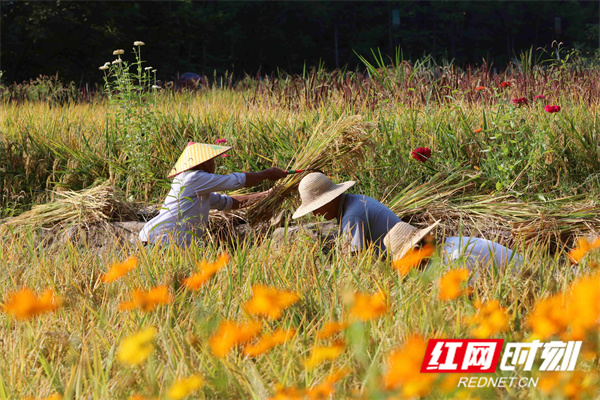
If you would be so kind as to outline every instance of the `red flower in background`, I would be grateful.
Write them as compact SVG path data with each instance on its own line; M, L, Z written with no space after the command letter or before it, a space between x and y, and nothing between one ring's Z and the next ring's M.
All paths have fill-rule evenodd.
M227 140L223 138L224 139L216 139L216 144L224 144L228 141Z
M426 161L430 158L431 154L431 149L430 149L426 147L419 147L412 151L412 158L421 162L425 162Z
M547 113L552 113L559 112L561 109L561 107L556 105L546 105L545 107L545 111L549 112Z
M523 105L527 105L528 103L528 101L526 97L522 97L513 99L512 98L512 102L517 105L519 106Z
M503 82L501 82L500 87L502 88L511 86L511 83L507 81Z
M535 97L534 95L534 100L540 99L544 99L547 97L544 95L536 95Z
M480 86L478 87L477 87L473 90L478 91L485 90L485 87L484 86Z

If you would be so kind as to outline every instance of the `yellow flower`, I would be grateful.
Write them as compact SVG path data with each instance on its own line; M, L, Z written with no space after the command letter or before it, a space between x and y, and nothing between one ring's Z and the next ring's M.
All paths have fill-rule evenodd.
M311 400L324 400L330 398L334 393L334 388L332 384L328 382L324 382L320 384L309 388L306 392L306 397Z
M153 325L140 331L139 332L124 339L121 343L118 350L117 355L118 360L126 364L134 365L138 365L144 361L151 354L154 349L153 340L157 332Z
M362 321L367 321L380 316L387 311L386 296L384 292L379 292L373 295L367 295L359 293L354 294L354 302L352 307L350 310L350 317Z
M60 394L56 393L52 395L43 399L40 398L39 400L62 400L63 398ZM33 397L26 397L21 400L37 400Z
M135 41L134 44L134 46L142 46L146 44L142 41Z
M317 339L325 339L332 336L333 335L338 332L344 330L348 327L348 323L344 322L330 322L326 324L325 324L323 328L316 334Z
M192 275L188 278L184 279L183 284L189 289L193 290L197 290L209 280L216 272L222 268L228 263L229 259L229 254L221 254L214 263L211 263L203 261L197 264L197 268L199 272Z
M204 383L203 379L198 375L193 375L193 376L175 381L170 387L167 392L167 398L173 400L179 400L184 398L195 391L202 387Z
M541 392L552 398L570 399L593 398L597 398L597 385L598 375L594 373L579 371L573 372L547 372L539 378L538 388Z
M112 264L108 272L100 277L101 281L105 283L112 282L120 278L130 271L136 267L138 263L138 259L134 256L127 258L123 263L116 263Z
M308 370L313 368L322 362L328 360L333 360L339 357L343 353L345 346L344 342L339 341L329 346L315 346L312 350L310 355L305 361L305 366Z
M52 289L46 289L38 298L32 290L25 288L14 293L10 294L7 301L2 306L3 311L17 319L26 320L47 312L51 312L57 310L61 303Z
M286 330L279 328L272 334L268 333L264 333L261 337L257 343L250 345L245 346L242 353L250 357L255 357L265 353L270 350L276 346L284 343L289 340L295 335L296 331L294 329Z
M432 244L428 243L422 247L418 249L411 249L400 259L393 262L393 267L399 271L402 276L407 275L410 271L412 269L419 266L423 260L429 258L433 255L435 248Z
M490 301L482 305L479 300L474 303L477 309L475 316L465 318L469 324L476 327L471 330L471 335L477 338L487 338L500 332L506 331L508 328L508 318L506 314L506 310L502 308L497 300Z
M465 291L460 288L461 283L467 280L469 275L469 271L464 268L463 269L453 270L448 271L445 275L441 277L439 284L439 291L438 296L440 300L452 300L456 298L462 294Z
M420 374L420 370L427 346L427 341L419 335L413 335L407 339L406 343L398 350L393 352L388 356L387 363L387 371L383 378L383 383L387 389L395 389L402 388L402 394L406 397L424 397L430 392L433 382L437 379L437 374L427 373Z
M274 320L280 318L282 311L298 301L299 297L297 293L286 291L281 291L275 288L272 288L260 285L255 285L253 288L253 297L244 306L249 313L253 315L262 315Z
M209 340L209 344L214 355L218 357L225 357L232 348L238 345L248 342L258 334L262 328L261 323L257 321L253 321L243 324L237 324L228 320L222 321L217 330Z
M598 238L590 244L588 240L584 238L580 238L577 243L577 247L569 252L568 255L572 263L575 264L579 263L587 253L599 247L600 247L600 238Z
M119 309L122 311L138 308L142 309L144 311L151 311L161 304L168 304L173 300L166 286L158 286L151 289L147 292L139 289L134 290L131 301L121 302Z
M124 54L124 50L122 49L118 49L113 51L113 55L120 55Z

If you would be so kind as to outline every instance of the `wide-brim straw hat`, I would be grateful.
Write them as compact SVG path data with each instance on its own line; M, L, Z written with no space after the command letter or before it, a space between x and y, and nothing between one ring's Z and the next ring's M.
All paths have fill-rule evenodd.
M435 223L423 229L419 229L405 222L399 222L388 232L384 238L384 244L386 247L388 254L392 256L393 261L399 260L408 253L408 251L421 241L428 233L440 223L440 221L436 221Z
M171 178L182 172L184 172L190 169L222 154L232 149L232 146L223 146L210 144L189 142L187 146L182 153L175 165L166 177Z
M354 185L356 181L349 181L338 184L335 184L322 173L315 172L307 175L300 182L298 189L302 202L301 206L296 210L292 217L294 219L301 217L323 206L332 201Z

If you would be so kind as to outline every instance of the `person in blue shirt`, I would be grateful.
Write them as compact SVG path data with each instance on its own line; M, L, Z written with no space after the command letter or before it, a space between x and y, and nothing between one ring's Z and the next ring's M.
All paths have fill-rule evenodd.
M296 219L311 212L315 215L322 216L327 220L337 219L346 246L345 250L352 252L360 252L373 243L377 254L383 254L385 250L384 237L393 226L402 220L383 204L372 198L364 195L350 194L344 193L356 183L352 181L335 184L322 173L315 172L306 175L301 181L298 188L302 202L301 206L297 209L292 218Z

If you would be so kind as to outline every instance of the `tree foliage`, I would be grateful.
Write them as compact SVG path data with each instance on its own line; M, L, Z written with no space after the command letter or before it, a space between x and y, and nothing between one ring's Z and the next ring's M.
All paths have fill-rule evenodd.
M358 1L354 2L218 1L52 1L1 1L1 66L6 82L18 82L42 75L57 75L62 79L79 83L100 82L101 76L97 69L116 48L131 49L134 39L146 42L144 57L159 73L163 79L173 79L179 73L190 71L210 76L228 71L236 76L273 73L279 69L291 73L302 73L304 68L320 65L329 69L346 66L353 68L360 64L356 54L369 55L371 49L379 48L385 54L393 54L399 46L405 59L416 59L426 54L438 59L454 60L458 65L479 64L484 59L502 67L525 50L547 47L556 40L585 54L595 52L599 45L598 2L578 1Z

